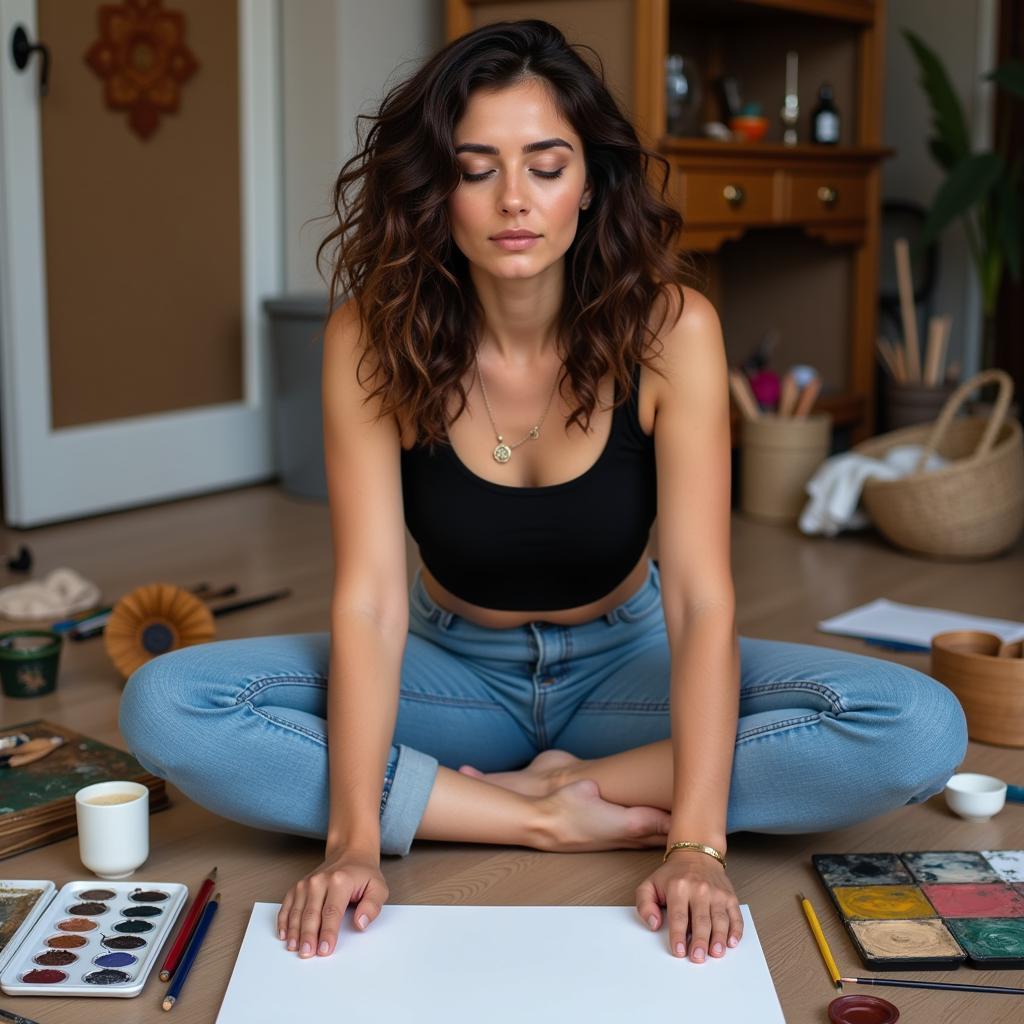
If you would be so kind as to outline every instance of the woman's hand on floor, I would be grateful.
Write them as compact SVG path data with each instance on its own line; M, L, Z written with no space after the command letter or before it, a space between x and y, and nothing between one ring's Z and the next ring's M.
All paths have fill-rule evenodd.
M703 963L708 952L715 957L723 957L727 948L736 946L742 936L743 922L737 897L723 866L708 855L695 851L682 850L674 853L636 888L636 906L642 920L653 930L658 930L662 922L662 906L667 907L670 952L684 958L688 952L692 962ZM687 930L692 936L687 945Z
M363 932L379 914L389 895L388 886L380 870L379 856L365 851L341 850L328 853L323 863L291 887L285 897L278 918L279 939L285 941L288 951L297 951L301 958L331 955L334 951L348 904L357 903L353 916L355 928Z

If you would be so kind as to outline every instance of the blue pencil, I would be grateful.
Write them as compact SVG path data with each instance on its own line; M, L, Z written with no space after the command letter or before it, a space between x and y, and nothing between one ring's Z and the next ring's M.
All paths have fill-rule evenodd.
M162 1007L165 1011L170 1010L176 1002L185 981L195 960L201 944L219 905L220 893L218 892L210 900L205 907L202 915L196 926L191 940L175 973L174 977L167 994L163 1000Z
M884 638L866 637L861 638L869 645L896 651L917 652L927 653L931 650L930 646L925 646L912 643Z

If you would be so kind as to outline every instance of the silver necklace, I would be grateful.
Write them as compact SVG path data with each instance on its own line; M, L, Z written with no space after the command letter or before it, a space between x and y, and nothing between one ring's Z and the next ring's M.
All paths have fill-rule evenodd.
M496 462L504 464L510 460L513 449L529 440L538 438L540 429L550 407L559 380L561 368L556 376L545 410L537 423L532 427L524 438L515 444L510 445L504 442L503 435L499 433L484 386L478 360L474 352L477 375L485 403L498 443L493 450L492 455Z

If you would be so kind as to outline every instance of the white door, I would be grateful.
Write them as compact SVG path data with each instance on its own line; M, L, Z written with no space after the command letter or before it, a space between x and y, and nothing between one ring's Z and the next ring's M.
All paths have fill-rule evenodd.
M40 105L41 53L33 54L24 70L17 70L11 49L15 29L21 26L32 44L39 43L36 0L0 0L0 389L4 513L8 526L27 527L268 479L273 473L267 328L261 301L281 291L279 97L276 0L238 0L237 36L240 235L238 239L240 298L234 337L241 354L236 377L238 400L97 420L75 426L53 427L47 288L47 236ZM217 54L200 54L199 70L215 70ZM114 288L94 298L97 304L119 301ZM188 253L177 254L183 275L189 272ZM189 114L187 89L176 118ZM67 56L81 74L82 53ZM151 382L164 370L146 366ZM94 19L99 5L83 5Z

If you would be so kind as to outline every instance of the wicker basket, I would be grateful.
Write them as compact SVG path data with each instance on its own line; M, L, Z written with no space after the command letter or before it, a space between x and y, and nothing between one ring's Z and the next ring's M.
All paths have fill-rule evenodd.
M921 444L926 447L911 475L892 481L873 479L866 481L862 495L865 508L879 531L892 543L913 553L940 558L986 558L1012 547L1024 527L1024 441L1020 422L1006 416L1013 394L1013 380L1002 370L990 369L965 382L948 399L937 421L891 432L858 444L853 451L880 459L892 447L902 444ZM959 408L977 387L994 381L999 383L999 393L991 417L954 417ZM930 450L952 460L951 465L935 471L922 471Z

